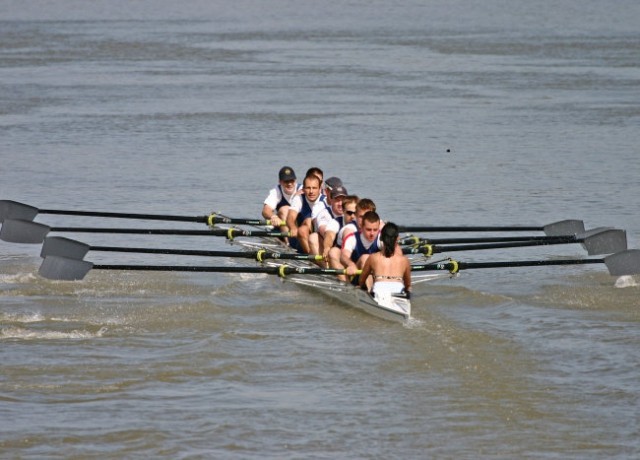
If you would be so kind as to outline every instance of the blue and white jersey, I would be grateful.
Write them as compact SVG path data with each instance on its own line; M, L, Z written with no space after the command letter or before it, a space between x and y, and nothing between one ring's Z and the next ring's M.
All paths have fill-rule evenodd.
M270 190L269 194L265 200L264 199L264 204L269 206L271 209L278 210L284 206L291 206L292 202L302 188L302 184L296 184L296 191L291 195L287 195L282 188L282 187L279 183L277 186Z
M305 195L296 195L293 199L290 208L298 212L297 221L297 226L301 225L304 220L308 218L312 218L313 214L319 212L326 207L326 203L322 201L320 196L315 202L310 202Z
M325 227L323 231L329 230L331 225L334 220L338 220L339 224L338 231L342 226L343 216L335 216L333 209L327 205L323 210L319 207L314 209L314 213L312 216L315 232Z
M335 242L335 245L342 248L345 237L345 233L347 236L352 233L358 232L357 220L354 219L349 223L338 228L336 232L337 234Z
M362 233L358 231L347 236L343 244L343 249L351 250L351 260L356 263L362 255L378 252L382 249L382 243L380 240L380 233L371 241L367 240Z

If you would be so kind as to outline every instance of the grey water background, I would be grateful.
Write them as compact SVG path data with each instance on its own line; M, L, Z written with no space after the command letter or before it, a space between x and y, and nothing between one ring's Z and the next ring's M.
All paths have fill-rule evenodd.
M374 199L384 219L412 225L541 225L568 218L584 219L587 228L609 226L626 229L630 247L640 247L640 102L640 4L635 1L325 1L0 1L0 197L46 208L195 215L216 211L239 217L256 217L281 165L291 164L301 176L310 165L342 178L351 192ZM638 407L640 392L640 297L636 278L620 289L602 266L489 269L464 272L460 277L415 286L414 319L406 326L378 320L311 291L265 276L93 271L80 282L53 282L37 277L40 245L0 243L0 456L7 458L471 458L637 458L640 454ZM75 234L69 236L94 245L235 249L220 238ZM545 259L586 256L579 244L451 254L465 261ZM91 252L86 258L97 263L237 264L237 261ZM36 220L51 225L202 228L194 225L39 215Z

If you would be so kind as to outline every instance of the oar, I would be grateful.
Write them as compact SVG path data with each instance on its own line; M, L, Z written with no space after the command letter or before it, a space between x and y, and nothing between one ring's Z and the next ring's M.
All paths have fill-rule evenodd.
M344 269L303 268L284 265L268 267L237 267L203 266L138 265L96 265L87 261L58 256L46 256L39 270L40 275L47 279L58 280L81 280L91 269L138 271L168 271L267 274L278 275L282 277L292 274L309 274L339 275L346 274ZM460 262L451 259L431 264L411 265L412 272L446 270L453 274L466 269L498 268L515 267L572 265L604 263L612 276L634 275L640 273L640 250L634 249L610 255L602 259L529 260L496 262Z
M495 232L543 231L547 236L569 235L584 232L585 228L582 220L564 220L541 226L399 226L400 232Z
M158 254L215 257L246 258L253 259L261 262L267 259L301 260L314 261L324 260L322 255L315 255L292 253L271 252L264 250L253 251L249 252L233 251L195 250L160 248L125 247L103 246L93 246L68 238L56 236L52 236L45 239L40 255L44 258L48 256L60 256L75 259L82 260L89 251Z
M58 256L46 256L39 270L39 274L45 278L55 280L65 280L70 281L83 279L91 269L110 270L141 271L164 271L197 272L232 273L266 274L277 275L283 278L291 274L312 275L341 275L346 274L346 269L335 269L295 267L286 265L251 267L201 266L142 265L97 265L87 261Z
M626 231L617 229L598 228L573 236L545 237L534 237L530 240L521 240L501 239L505 242L474 244L450 245L420 244L402 249L405 254L424 254L429 256L435 253L505 248L525 247L530 246L581 243L589 255L610 254L622 251L627 249ZM492 241L488 239L458 239L472 242ZM496 241L502 241L498 237ZM431 244L435 240L429 240Z
M605 263L611 276L619 276L634 275L640 273L640 249L631 249L612 254L601 259L571 259L549 260L529 260L513 261L491 262L464 262L456 261L451 259L444 261L428 264L412 265L412 271L424 271L445 270L456 274L459 270L472 269L518 267L541 266L550 266L571 265Z
M213 213L207 215L193 216L175 215L109 212L93 211L68 210L50 209L41 209L22 203L10 200L0 200L0 222L4 222L7 219L17 219L31 221L39 214L64 215L130 219L172 221L204 223L212 226L219 223L252 225L261 226L270 225L270 220L264 220L236 218L232 218Z
M49 232L88 233L127 234L162 235L210 236L223 236L230 239L240 236L269 237L288 237L290 233L275 231L258 230L254 231L235 228L227 229L191 230L167 229L110 228L60 227L52 227L39 223L30 221L13 219L5 219L0 230L0 239L7 242L22 243L42 243Z
M291 253L270 252L263 249L250 252L232 251L196 250L161 248L123 247L105 246L93 246L68 238L57 236L45 238L40 257L55 255L82 260L89 251L178 255L214 257L249 258L262 262L267 259L300 260L316 261L323 260L322 255L315 255ZM563 238L556 241L545 240L469 245L425 245L409 248L403 248L403 254L423 254L428 257L436 253L532 246L547 244L565 244ZM615 253L627 249L625 231L606 229L592 232L594 233L580 240L587 249L590 255Z
M401 245L440 244L457 244L480 243L518 242L527 241L556 241L560 240L568 242L575 242L575 240L586 232L569 235L547 236L533 235L511 236L464 237L462 238L451 237L443 238L425 238L412 235L406 236L397 241ZM591 230L588 232L598 231L608 229L604 227Z
M0 223L8 219L32 220L39 214L48 214L116 218L192 222L205 223L211 226L217 223L264 226L272 224L267 220L262 220L238 218L232 218L213 213L208 215L192 216L153 214L123 213L111 212L48 209L39 209L33 206L10 200L0 200ZM586 229L582 220L565 220L541 226L400 226L401 232L487 232L491 231L506 232L533 231L544 231L546 235L552 236L561 235L569 235L582 232Z

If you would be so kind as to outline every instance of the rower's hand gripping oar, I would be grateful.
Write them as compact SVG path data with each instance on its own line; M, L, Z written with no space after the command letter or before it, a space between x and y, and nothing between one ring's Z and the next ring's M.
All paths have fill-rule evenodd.
M529 237L531 240L513 239L507 238L505 242L487 243L483 242L492 239L478 239L479 244L440 245L429 243L423 243L403 248L403 254L423 254L428 257L435 253L506 248L579 243L587 250L589 255L610 254L626 250L627 246L626 231L617 229L598 228L572 236L544 237ZM457 239L472 242L476 239ZM504 239L496 238L496 242Z
M61 215L95 217L148 220L169 221L185 222L204 223L212 227L216 224L239 224L244 225L267 226L271 225L270 220L264 220L237 218L232 218L214 213L207 215L193 216L137 213L126 213L94 211L67 210L51 209L41 209L22 203L10 200L0 200L0 222L4 222L7 219L16 219L20 220L31 221L39 214Z
M246 230L237 228L200 230L162 229L120 228L50 227L41 223L17 219L5 219L0 230L0 240L17 243L42 243L49 232L86 233L127 234L162 235L209 236L223 236L230 240L240 236L251 237L287 237L291 235L287 232L260 230Z

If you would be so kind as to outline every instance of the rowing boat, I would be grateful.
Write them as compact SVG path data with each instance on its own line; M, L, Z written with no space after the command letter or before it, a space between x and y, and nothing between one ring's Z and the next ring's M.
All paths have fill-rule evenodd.
M381 318L404 321L412 318L411 300L401 295L372 295L349 283L339 281L336 275L345 275L344 269L323 269L314 264L319 256L299 254L280 240L291 235L274 231L269 222L252 219L232 218L215 214L204 216L159 215L49 209L43 210L12 201L0 200L0 240L18 243L43 243L41 254L43 261L37 273L46 279L71 281L83 279L90 270L122 270L203 272L214 273L245 273L277 275L284 280L321 292L343 303ZM571 265L604 264L612 276L619 277L616 286L621 279L640 274L640 249L627 249L626 231L605 227L585 231L582 221L566 220L542 226L489 226L404 227L404 231L475 232L498 231L510 232L543 231L547 236L449 238L431 239L420 238L409 235L400 240L405 254L411 259L412 284L456 276L460 270ZM163 235L194 235L226 237L228 242L242 245L243 251L220 251L141 247L93 246L66 238L46 236L51 232L64 233L99 233ZM415 262L415 257L430 256L438 252L489 250L499 248L580 243L590 255L604 254L602 258L564 258L466 262L447 258L434 262ZM252 258L260 262L261 266L155 265L94 264L83 257L90 251L97 251L215 257ZM61 214L130 219L205 222L210 228L205 230L142 228L52 227L31 220L38 213ZM252 229L246 230L228 225L245 225ZM213 228L221 223L225 228Z
M284 281L311 288L341 302L346 305L363 311L379 318L395 321L406 322L411 319L411 301L405 294L377 293L373 294L350 283L340 281L336 276L319 274L318 275L294 274L283 278ZM281 240L273 238L262 238L255 240L237 239L233 241L246 250L264 250L276 255L282 253L292 253L296 251L284 244ZM413 284L452 276L452 274L424 274L414 275L412 279ZM287 265L293 265L301 268L314 267L312 263L299 260L287 262ZM267 265L276 266L283 265L274 258L263 262Z

